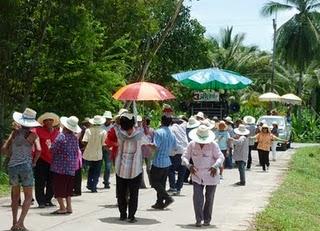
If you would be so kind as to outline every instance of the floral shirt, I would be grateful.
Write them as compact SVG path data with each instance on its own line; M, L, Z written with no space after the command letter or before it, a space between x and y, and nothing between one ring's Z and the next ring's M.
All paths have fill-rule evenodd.
M59 174L68 175L74 176L76 170L78 166L78 162L77 162L79 151L79 143L77 138L74 134L70 133L60 133L51 146L52 158L51 171Z

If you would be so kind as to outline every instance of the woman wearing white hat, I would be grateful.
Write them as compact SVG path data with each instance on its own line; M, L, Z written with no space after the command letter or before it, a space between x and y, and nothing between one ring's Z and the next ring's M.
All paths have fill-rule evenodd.
M32 168L35 164L40 154L41 149L38 136L29 129L33 128L41 125L36 120L36 112L27 107L23 113L15 112L13 114L13 119L15 122L13 125L13 129L8 139L2 147L2 152L7 154L10 157L8 165L9 182L11 186L11 206L13 218L13 225L11 230L27 230L24 225L24 221L30 207L32 199L33 177L33 170ZM23 186L24 200L20 216L18 220L18 213L20 194L20 187ZM32 158L32 150L35 146L35 159Z
M282 141L287 142L287 140L282 139L273 135L270 131L269 127L267 124L263 124L261 128L261 132L259 133L255 136L252 138L256 138L258 144L257 146L259 157L259 158L261 161L261 163L263 171L267 171L269 168L270 163L269 160L269 154L272 143L272 141L278 140Z
M212 214L213 204L216 186L220 181L219 176L219 168L223 165L224 157L218 146L214 141L215 137L214 133L205 125L201 125L189 133L189 137L193 140L188 144L186 152L182 155L182 161L188 168L192 174L193 188L193 202L197 227L202 226L202 221L204 221L203 225L209 226L212 218ZM203 193L204 187L206 191L204 199ZM192 157L193 165L189 162Z
M74 116L68 117L61 117L60 121L63 126L62 134L61 132L51 146L52 158L51 170L53 173L53 185L54 195L57 200L59 204L59 209L53 212L52 214L58 214L60 215L65 214L72 213L71 197L73 194L74 182L75 174L77 166L78 156L80 151L78 138L74 133L80 133L81 129L78 125L78 118ZM64 198L66 201L66 207L64 202Z
M234 159L238 167L240 178L240 182L236 183L236 185L243 186L246 184L245 172L246 162L248 158L249 146L249 140L247 136L251 133L250 132L243 124L240 124L234 131L236 135L232 138L229 138L233 140L234 148L233 159Z
M251 152L254 148L255 143L255 139L250 138L256 134L256 127L257 129L255 122L256 124L256 119L254 117L250 116L245 116L243 119L244 122L246 127L250 132L249 136L249 149L247 165L247 170L249 170L251 169L252 161L252 157Z
M87 184L87 188L93 193L97 192L97 186L99 179L102 164L103 154L102 150L106 146L105 142L107 134L106 130L104 130L102 126L106 120L103 116L97 115L90 119L89 118L89 122L92 126L86 130L84 136L82 140L83 144L86 145L85 150L83 154L83 159L85 159L89 167L88 174Z

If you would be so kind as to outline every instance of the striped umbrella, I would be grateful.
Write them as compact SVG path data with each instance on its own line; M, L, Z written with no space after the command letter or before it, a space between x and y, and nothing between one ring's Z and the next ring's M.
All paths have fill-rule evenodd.
M159 101L163 100L174 99L175 97L171 92L162 86L160 85L148 82L135 82L137 83L130 84L123 87L116 92L113 96L114 99L125 101Z

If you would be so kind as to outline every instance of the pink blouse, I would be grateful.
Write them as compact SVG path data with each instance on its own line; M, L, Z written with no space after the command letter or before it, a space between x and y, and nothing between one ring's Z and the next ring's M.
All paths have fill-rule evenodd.
M196 173L192 177L192 181L202 185L216 185L220 183L220 179L218 170L222 165L224 161L224 157L218 145L214 142L204 145L202 149L198 143L192 141L188 144L186 152L182 155L182 163L189 167L191 166L189 162L191 158L193 161L193 165L196 169ZM215 176L210 175L210 167L216 168L217 172Z

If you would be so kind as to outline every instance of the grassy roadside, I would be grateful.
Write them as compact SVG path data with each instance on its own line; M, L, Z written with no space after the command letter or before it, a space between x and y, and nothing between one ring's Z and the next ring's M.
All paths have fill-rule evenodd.
M4 173L0 171L0 197L7 196L10 194L10 187L8 183L8 176Z
M271 230L274 231L295 231L306 230L311 231L320 230L320 201L319 197L320 193L320 147L301 148L296 152L290 164L288 175L281 186L273 195L267 208L257 216L254 230L263 231Z

